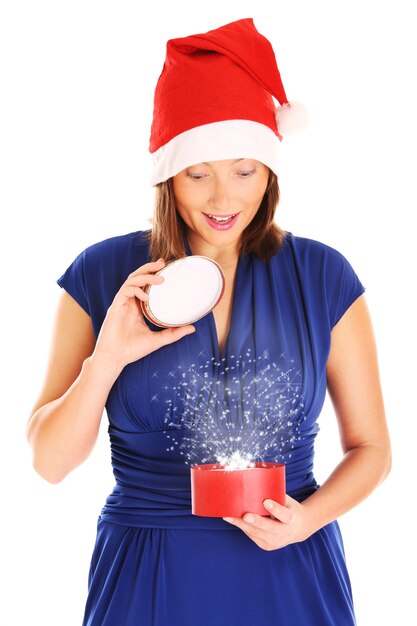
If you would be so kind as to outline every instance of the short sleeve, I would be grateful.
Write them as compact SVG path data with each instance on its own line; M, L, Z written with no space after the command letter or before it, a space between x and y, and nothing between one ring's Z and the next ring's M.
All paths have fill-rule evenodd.
M60 277L56 281L57 284L72 296L81 307L91 316L91 312L87 290L86 276L85 271L85 250L79 254Z
M331 329L337 324L344 314L357 298L365 292L366 288L362 283L351 264L346 257L335 249L331 249L331 254L327 261L326 275L327 277L327 288L329 319Z

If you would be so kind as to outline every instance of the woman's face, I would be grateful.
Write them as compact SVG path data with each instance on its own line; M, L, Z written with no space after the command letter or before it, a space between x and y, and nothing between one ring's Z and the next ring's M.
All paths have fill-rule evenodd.
M193 241L201 238L208 244L217 248L236 248L243 230L248 226L257 212L267 187L269 172L269 168L262 163L253 159L245 158L243 159L219 160L206 163L195 164L186 168L173 177L173 188L178 211L187 226L190 237ZM238 216L231 221L230 228L222 230L216 229L208 215L222 217L236 214Z

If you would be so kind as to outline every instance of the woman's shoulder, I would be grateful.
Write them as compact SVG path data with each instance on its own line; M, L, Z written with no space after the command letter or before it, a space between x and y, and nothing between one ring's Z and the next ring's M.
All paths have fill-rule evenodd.
M291 250L292 260L288 265L294 268L298 279L309 302L317 302L320 311L320 303L325 303L330 330L337 322L357 297L364 293L366 288L361 281L350 261L339 249L319 240L290 233L288 239L288 244Z
M346 258L341 250L321 240L301 235L296 235L288 230L286 239L298 261L307 263L308 265L317 263L324 264L338 264L342 265Z
M123 251L132 248L142 247L147 245L147 241L146 234L150 231L140 230L115 235L95 241L88 245L85 250L90 256L103 254L120 250Z
M341 253L335 247L321 240L305 236L300 235L296 235L288 231L288 239L292 244L295 247L300 251L308 251L325 253L330 254L336 254Z
M125 266L129 266L130 263L136 264L139 261L146 262L149 247L146 235L149 231L143 230L137 230L104 238L93 242L86 246L80 254L84 259L85 263L92 267Z

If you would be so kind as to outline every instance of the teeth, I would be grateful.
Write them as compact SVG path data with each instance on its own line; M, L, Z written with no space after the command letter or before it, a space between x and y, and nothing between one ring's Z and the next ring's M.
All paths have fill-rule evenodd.
M219 218L209 214L209 217L215 221L219 222L220 223L226 223L230 221L236 214L231 216L227 218Z

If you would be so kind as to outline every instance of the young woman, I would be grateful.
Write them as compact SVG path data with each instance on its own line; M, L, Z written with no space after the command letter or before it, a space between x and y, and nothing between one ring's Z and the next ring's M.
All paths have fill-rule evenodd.
M83 626L193 626L279 624L290 626L345 626L355 624L353 595L337 518L365 499L390 472L391 455L378 370L375 342L362 283L344 255L327 244L282 230L273 220L279 199L277 154L283 132L296 123L290 118L297 106L288 104L271 46L248 17L205 33L168 41L166 62L156 87L150 150L153 156L152 184L157 189L152 228L115 236L93 244L81 252L57 281L63 289L59 304L48 375L27 427L37 473L55 484L88 458L95 444L104 407L108 416L115 485L97 520L97 536L91 561ZM254 446L255 460L286 463L286 505L264 501L265 516L249 512L239 519L195 516L191 512L190 466L215 452L215 445L203 448L193 429L202 413L211 415L219 439L228 434L221 416ZM183 327L161 329L142 316L139 300L146 301L145 286L160 284L164 279L155 275L170 259L202 254L220 263L227 283L221 302L207 315ZM343 459L321 486L313 474L314 441L327 388L331 397L340 430ZM276 111L271 95L282 103Z

